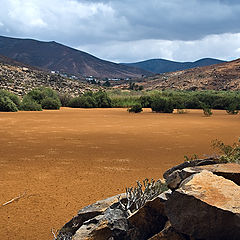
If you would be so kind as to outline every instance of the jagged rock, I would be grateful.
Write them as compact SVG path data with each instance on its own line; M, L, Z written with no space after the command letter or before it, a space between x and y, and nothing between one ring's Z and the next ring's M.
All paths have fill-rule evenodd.
M206 170L210 171L219 176L223 176L227 179L231 180L237 184L240 185L240 166L239 164L231 163L226 163L224 164L215 164L211 165L199 166L185 168L181 170L177 170L173 172L167 177L166 182L168 187L173 190L177 188L183 180L190 176L194 174L199 173L204 170Z
M168 220L163 230L159 233L150 238L149 240L185 240L190 239L188 238L184 235L180 233L176 232L176 231L171 225L169 221Z
M194 167L186 168L182 170L182 176L186 176L201 172L201 171L206 170L210 171L219 176L221 176L234 182L238 185L240 185L240 164L232 163L227 163L225 164L218 164L203 166Z
M177 231L198 239L213 240L225 240L229 239L234 240L239 240L240 232L240 187L233 182L222 177L215 175L211 172L204 170L202 172L193 175L186 179L181 183L180 188L174 191L169 199L165 204L165 212L172 225Z
M120 209L112 209L110 206L104 213L93 218L85 222L84 223L76 232L73 236L71 240L109 240L122 240L127 239L128 223L126 216L126 214Z
M130 216L128 218L130 231L129 229L130 240L143 240L147 239L157 233L161 231L165 225L167 218L165 214L164 205L165 199L162 199L160 195L152 200L145 203L145 205L137 211Z
M215 164L228 163L225 161L213 158L208 158L206 159L200 159L184 162L167 170L163 175L164 179L167 179L171 173L172 175L172 173L177 170L181 170L188 167L201 166Z
M77 230L83 225L83 223L97 216L101 215L111 206L113 206L118 203L118 197L120 197L124 198L126 194L122 194L115 196L99 201L80 210L77 215L73 218L67 223L65 224L59 232L59 236L70 235L74 235Z

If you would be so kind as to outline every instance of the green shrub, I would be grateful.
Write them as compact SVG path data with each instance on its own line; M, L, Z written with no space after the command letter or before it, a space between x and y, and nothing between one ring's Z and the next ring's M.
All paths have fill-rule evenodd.
M61 105L61 103L59 99L55 99L50 97L48 97L42 100L42 104L41 104L43 109L56 110L60 109Z
M26 95L27 96L24 96L21 104L20 109L24 111L42 111L42 106L35 101L33 99Z
M106 93L107 92L100 91L95 93L91 96L95 99L97 107L100 108L111 108L112 106L111 100Z
M209 117L212 115L212 111L211 108L207 107L205 107L204 106L203 111L204 116Z
M214 140L212 144L213 148L217 148L220 152L223 155L220 155L220 160L226 161L228 162L239 163L240 165L240 145L237 143L232 144L234 145L227 145L222 142L223 141L218 140ZM240 139L238 141L240 144Z
M66 94L59 94L59 96L58 96L60 100L61 104L61 106L66 107L70 106L69 105L69 103L72 98L70 95Z
M96 102L94 98L90 96L82 96L80 97L76 97L71 99L69 103L69 107L76 108L93 108L97 106Z
M152 99L151 96L145 95L144 96L140 96L140 102L143 108L150 108L152 103Z
M21 102L20 101L19 97L16 95L12 93L5 90L0 90L0 97L6 97L8 98L15 104L18 109L19 107Z
M0 111L7 112L17 112L18 110L18 109L15 103L7 96L0 96Z
M174 109L173 104L171 99L164 97L158 96L154 96L153 99L153 101L151 105L152 111L163 113L172 113Z
M239 111L237 109L237 104L230 104L226 111L228 114L238 114Z
M27 94L23 99L24 101L22 104L22 110L31 111L39 111L43 109L58 109L61 107L61 103L58 95L55 91L50 88L40 87L41 88L34 89ZM42 106L41 107L41 109L40 109L38 105ZM25 97L25 101L24 99Z
M130 108L128 110L129 113L139 113L143 111L142 108L143 107L139 104L135 104L137 105L134 105Z

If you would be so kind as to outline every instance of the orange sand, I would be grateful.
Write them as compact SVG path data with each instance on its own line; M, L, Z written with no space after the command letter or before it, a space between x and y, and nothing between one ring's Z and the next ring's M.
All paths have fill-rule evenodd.
M72 109L64 108L59 111L0 113L0 205L26 191L25 197L4 207L0 206L0 240L33 240L52 239L51 228L58 229L75 215L79 209L98 200L123 192L126 186L135 185L135 180L142 180L146 177L156 179L161 178L164 171L174 165L183 162L183 155L191 155L195 153L199 155L215 153L210 147L211 140L218 138L229 144L237 140L240 134L239 129L240 115L228 115L223 111L214 111L214 115L208 118L203 116L201 110L193 110L186 114L156 114L146 110L140 114L130 114L124 109Z

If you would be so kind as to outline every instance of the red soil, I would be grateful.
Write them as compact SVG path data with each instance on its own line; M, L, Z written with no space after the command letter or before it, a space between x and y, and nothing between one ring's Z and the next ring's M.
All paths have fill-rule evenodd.
M239 136L239 125L240 115L228 115L223 111L215 111L212 117L203 117L201 110L193 110L186 114L156 114L146 110L140 114L130 114L124 109L70 109L64 108L59 111L0 113L0 234L0 240L15 240L52 239L51 228L58 229L75 215L79 209L98 200L123 192L125 187L135 185L135 180L142 180L146 177L156 179L161 178L164 171L174 165L183 161L183 156L197 154L201 156L206 153L210 154L214 153L210 146L212 140L218 138L227 143L231 143L237 140ZM5 206L1 204L25 192L27 193L24 197Z

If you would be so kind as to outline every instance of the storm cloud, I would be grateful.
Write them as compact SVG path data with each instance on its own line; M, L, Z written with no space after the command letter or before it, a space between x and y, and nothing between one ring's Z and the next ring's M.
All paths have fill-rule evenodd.
M104 0L81 0L12 0L0 0L0 35L27 38L33 38L48 41L53 40L88 52L101 58L121 62L128 62L142 60L150 58L164 58L183 61L195 60L202 57L214 57L229 60L239 57L240 50L239 38L240 28L240 3L236 0L170 0Z

